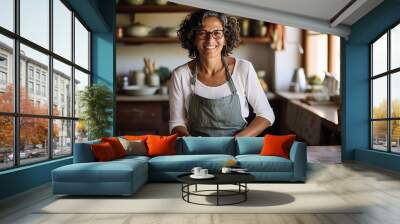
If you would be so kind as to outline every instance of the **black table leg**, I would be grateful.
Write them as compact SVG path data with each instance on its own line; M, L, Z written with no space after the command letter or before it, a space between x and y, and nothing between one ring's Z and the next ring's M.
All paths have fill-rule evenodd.
M217 206L219 206L219 184L217 184Z
M247 201L247 191L248 193L247 185L247 181L245 184L245 200L243 201Z
M187 187L187 192L188 190L187 197L187 201L190 202L189 198L190 192L190 184L188 184Z

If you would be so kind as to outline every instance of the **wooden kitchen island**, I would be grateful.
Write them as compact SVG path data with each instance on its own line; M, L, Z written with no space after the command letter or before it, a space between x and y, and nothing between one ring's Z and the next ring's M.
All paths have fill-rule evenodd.
M168 95L133 96L118 95L117 98L116 123L117 135L131 135L150 134L169 135L169 100ZM272 93L267 93L267 97L272 107L275 107L276 96ZM275 125L267 129L265 133L274 133L278 126L279 125ZM254 117L254 115L249 117L248 121Z
M117 107L116 118L117 136L126 135L154 134L163 135L169 135L169 129L168 125L169 119L169 100L168 95L133 96L127 96L119 95L117 98Z
M310 95L310 93L303 93L281 92L277 91L276 95L280 99L281 103L278 109L279 113L278 115L281 119L279 126L279 130L284 130L295 133L299 137L305 141L309 145L340 145L340 125L338 113L340 107L336 104L319 104L311 105L305 102L306 97Z

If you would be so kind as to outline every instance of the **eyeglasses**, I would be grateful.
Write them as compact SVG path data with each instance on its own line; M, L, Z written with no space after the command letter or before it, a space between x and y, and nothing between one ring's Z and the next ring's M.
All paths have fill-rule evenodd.
M208 38L209 34L210 35L216 40L218 40L224 37L224 30L219 30L209 31L211 32L204 30L198 30L197 33L198 38L203 40Z

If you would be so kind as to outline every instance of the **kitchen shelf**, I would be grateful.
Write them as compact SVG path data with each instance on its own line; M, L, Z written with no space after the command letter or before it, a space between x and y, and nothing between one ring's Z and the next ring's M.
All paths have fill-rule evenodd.
M173 43L179 43L178 39L177 38L169 37L124 37L117 39L118 44L119 43L123 43L129 45L149 44L154 43L154 44ZM266 37L242 37L242 41L241 44L268 44L271 42L270 38Z
M131 45L143 44L156 43L178 43L178 39L177 38L169 37L125 37L117 39L117 42L126 44Z
M180 5L168 5L170 4L164 5L135 5L123 4L119 4L117 7L117 13L154 13L159 12L166 13L187 12L191 12L197 9L198 8L188 6Z
M271 39L268 37L242 37L241 39L241 43L244 44L267 44L271 43Z

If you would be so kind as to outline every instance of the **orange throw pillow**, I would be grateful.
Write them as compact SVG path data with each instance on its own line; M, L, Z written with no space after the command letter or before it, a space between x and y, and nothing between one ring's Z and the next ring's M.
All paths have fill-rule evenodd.
M175 155L176 153L175 142L176 144L177 135L175 134L173 135L168 136L148 135L148 136L146 141L148 149L148 156L155 157L153 156L170 155Z
M118 158L125 157L126 155L126 151L123 147L118 138L114 137L104 137L100 140L103 142L107 142L110 143L110 144L114 150L117 157Z
M295 141L296 135L292 134L288 135L283 135L279 136L275 135L268 135L268 134L264 136L264 138L263 147L260 153L260 155L265 156L278 156L290 159L290 149L294 141Z
M107 142L103 142L98 144L93 144L91 145L91 149L96 159L96 160L101 162L103 161L107 161L112 160L117 158L117 157L113 148L111 144Z
M146 141L146 140L148 136L148 135L135 136L131 135L126 135L128 136L124 136L124 138L130 141L134 141L138 140L142 141Z

